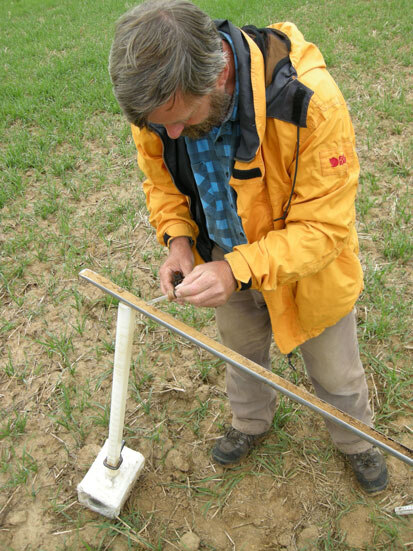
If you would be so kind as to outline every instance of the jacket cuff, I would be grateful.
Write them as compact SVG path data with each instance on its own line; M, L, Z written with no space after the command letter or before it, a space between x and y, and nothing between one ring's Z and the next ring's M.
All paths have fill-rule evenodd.
M250 289L252 285L252 279L251 277L247 283L241 282L237 280L238 284L238 289L236 290L242 291Z
M192 248L194 244L194 240L190 237L186 235L180 236L171 236L167 234L164 234L164 241L165 245L169 248L172 241L177 238L180 237L186 237L191 247Z
M196 237L191 227L184 223L177 223L169 226L162 236L162 240L164 245L168 247L172 239L179 237L186 237L190 240L191 246L194 244Z
M225 259L230 265L233 275L236 280L238 285L237 290L240 291L247 290L253 287L254 280L250 270L248 264L239 252L234 251L225 255Z

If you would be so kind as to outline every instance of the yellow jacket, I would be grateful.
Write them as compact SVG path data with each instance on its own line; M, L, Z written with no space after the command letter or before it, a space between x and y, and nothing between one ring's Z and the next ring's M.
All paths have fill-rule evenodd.
M326 69L322 55L314 45L306 41L292 23L278 23L258 32L246 27L244 32L225 20L217 23L218 28L231 34L239 62L241 139L230 183L237 193L237 207L248 242L235 248L225 256L241 288L255 288L263 293L271 318L275 340L281 352L286 353L340 320L352 310L362 288L362 272L358 256L358 243L355 228L355 200L359 171L353 127L342 95ZM170 238L185 235L192 238L197 262L208 261L211 248L196 187L190 170L183 138L169 140L161 126L142 130L131 128L138 151L138 163L148 179L143 183L152 225L156 227L159 241L165 245ZM299 152L296 176L297 149Z

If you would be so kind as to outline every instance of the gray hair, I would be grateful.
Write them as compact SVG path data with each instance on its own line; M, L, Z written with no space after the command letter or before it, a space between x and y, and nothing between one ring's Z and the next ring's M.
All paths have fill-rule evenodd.
M211 18L188 0L148 0L124 14L118 21L110 54L109 69L115 96L127 119L136 126L143 127L147 125L147 118L149 114L175 96L178 91L185 95L203 96L210 93L214 88L218 77L226 63L226 57L223 51L221 38Z

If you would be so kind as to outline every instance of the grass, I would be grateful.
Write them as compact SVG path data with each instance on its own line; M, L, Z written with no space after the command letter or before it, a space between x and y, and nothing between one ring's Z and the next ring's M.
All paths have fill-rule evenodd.
M78 272L87 266L146 300L159 295L158 270L166 252L156 242L149 224L131 137L111 92L106 64L116 18L132 3L42 0L4 0L0 5L0 485L0 542L3 549L79 550L177 549L182 535L191 529L201 536L200 550L251 549L259 541L261 548L282 548L282 533L297 542L304 526L318 527L317 550L354 551L342 521L355 510L370 535L364 549L401 549L409 540L409 520L393 516L394 506L409 503L409 473L402 463L392 462L392 487L383 497L365 498L355 489L342 459L329 442L321 419L286 399L280 399L271 434L241 468L221 472L210 463L209 449L231 418L224 391L222 363L141 316L137 321L125 432L129 447L142 450L146 458L145 472L118 519L107 522L76 504L76 485L90 465L107 435L117 302L78 280ZM411 444L411 364L412 258L411 179L412 139L411 81L412 49L406 38L413 33L408 0L384 2L321 0L309 3L272 1L198 0L198 4L215 18L227 17L240 26L251 22L258 26L281 20L294 21L307 37L318 45L348 102L356 131L361 170L357 208L360 254L365 274L365 288L358 304L359 338L377 426L392 437ZM160 307L187 324L216 338L213 310L165 304ZM296 384L309 387L299 352L293 353L294 370L274 349L273 370ZM170 450L175 450L176 463L167 460ZM15 520L23 512L27 522Z

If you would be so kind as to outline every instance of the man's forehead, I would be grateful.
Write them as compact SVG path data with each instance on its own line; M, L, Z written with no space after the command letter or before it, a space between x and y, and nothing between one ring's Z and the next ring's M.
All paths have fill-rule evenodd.
M195 112L202 100L202 98L191 96L184 96L180 93L172 97L165 103L150 113L148 117L148 121L157 124L161 124L166 123L170 124L184 122Z

